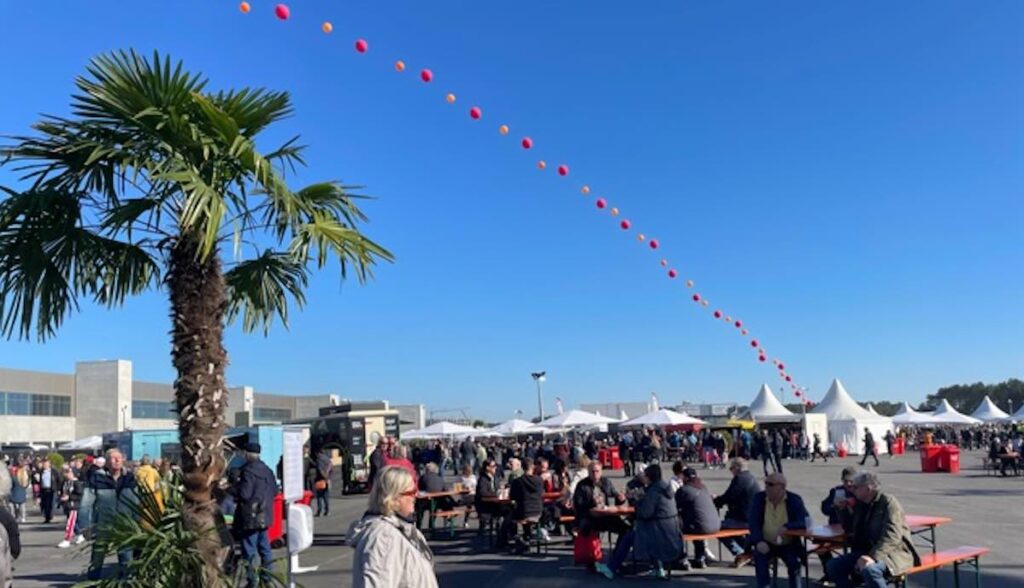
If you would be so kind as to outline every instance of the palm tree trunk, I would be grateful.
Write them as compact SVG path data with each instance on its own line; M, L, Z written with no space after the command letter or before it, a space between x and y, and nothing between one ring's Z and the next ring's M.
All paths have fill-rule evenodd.
M224 418L228 397L224 375L227 359L223 343L223 330L226 307L224 278L217 250L203 260L199 258L197 241L183 235L171 250L166 283L171 301L172 337L172 360L177 372L174 388L178 410L184 492L183 522L187 529L200 533L197 548L204 563L204 577L183 578L182 586L220 586L220 541L215 529L214 516L218 506L212 497L212 489L219 480L225 465L221 447L226 426Z

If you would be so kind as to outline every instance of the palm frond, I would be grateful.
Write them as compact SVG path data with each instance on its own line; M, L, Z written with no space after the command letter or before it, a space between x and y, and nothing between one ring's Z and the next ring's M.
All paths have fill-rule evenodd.
M300 309L305 305L304 291L308 283L308 272L304 264L289 254L267 250L257 258L240 263L224 274L227 285L228 320L233 322L241 313L243 330L250 333L260 326L267 334L275 318L280 318L283 325L288 328L288 298L292 298Z

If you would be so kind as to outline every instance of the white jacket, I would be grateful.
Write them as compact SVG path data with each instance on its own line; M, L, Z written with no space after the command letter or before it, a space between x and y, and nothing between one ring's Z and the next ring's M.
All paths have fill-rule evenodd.
M425 539L414 524L392 516L367 513L362 519L351 524L347 537L347 543L356 549L353 561L353 588L437 588L438 584L433 567L433 555Z

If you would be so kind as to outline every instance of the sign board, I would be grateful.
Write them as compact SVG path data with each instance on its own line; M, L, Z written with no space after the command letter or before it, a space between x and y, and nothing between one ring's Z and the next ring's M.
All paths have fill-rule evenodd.
M303 497L304 489L303 431L299 429L287 429L283 429L283 497L286 502L297 501Z

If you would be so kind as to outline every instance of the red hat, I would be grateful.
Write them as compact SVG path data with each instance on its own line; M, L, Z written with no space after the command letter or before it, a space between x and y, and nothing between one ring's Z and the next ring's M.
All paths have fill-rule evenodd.
M90 464L94 463L95 457L92 455L86 455L84 459L85 464Z

